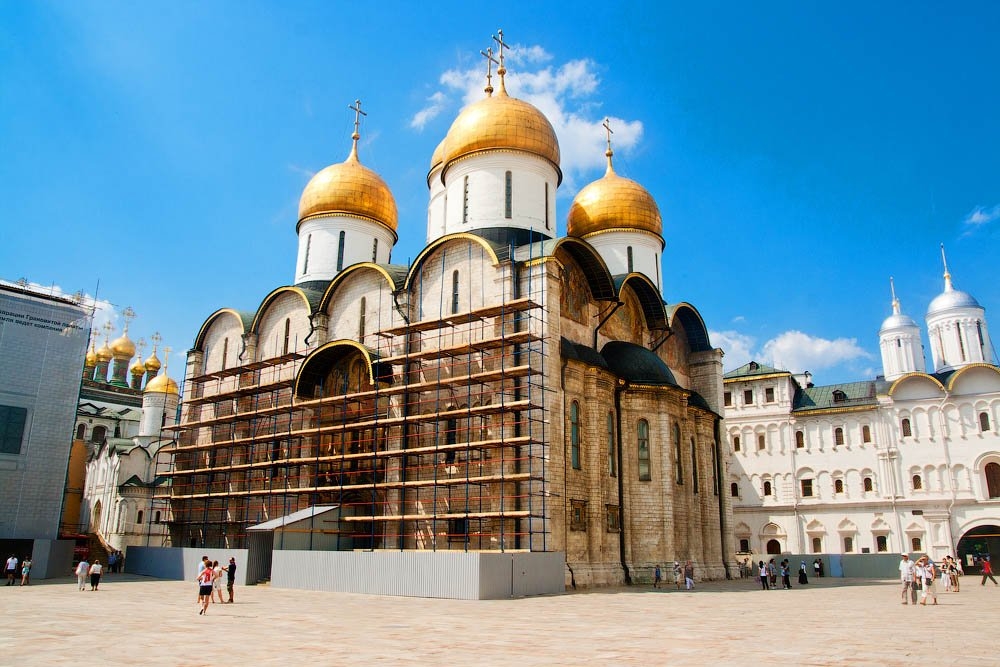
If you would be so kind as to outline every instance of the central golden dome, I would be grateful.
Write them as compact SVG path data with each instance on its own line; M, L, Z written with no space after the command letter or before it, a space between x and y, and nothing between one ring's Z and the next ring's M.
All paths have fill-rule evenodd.
M135 356L136 348L134 343L128 337L124 331L122 336L115 340L109 345L115 359L122 359L127 360Z
M176 382L163 373L148 381L143 393L150 393L179 394L179 389Z
M537 108L526 102L510 97L502 88L498 94L489 96L465 108L451 125L443 144L443 159L445 171L449 163L474 153L496 150L514 150L532 153L549 161L559 171L560 151L557 136L550 122Z
M395 234L398 223L397 207L392 194L385 182L376 173L359 162L355 143L349 156L344 162L328 166L313 176L302 193L299 205L299 224L312 217L322 215L343 215L371 220L383 225Z
M612 167L609 155L607 172L602 178L589 184L580 191L574 199L568 214L567 235L583 237L603 231L622 230L642 230L662 237L662 219L656 202L647 190L635 181L617 175Z

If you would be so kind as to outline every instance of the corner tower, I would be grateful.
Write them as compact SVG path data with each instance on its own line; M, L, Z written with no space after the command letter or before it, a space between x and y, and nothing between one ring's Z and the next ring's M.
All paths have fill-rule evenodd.
M925 372L925 363L919 327L913 319L901 312L900 303L895 293L893 281L890 277L893 313L882 324L879 331L879 341L883 367L883 373L886 379L892 381L907 373L916 372Z
M943 243L941 251L944 268L944 291L931 301L926 316L935 372L951 370L975 363L992 363L991 345L985 318L985 309L968 293L954 288L948 268Z

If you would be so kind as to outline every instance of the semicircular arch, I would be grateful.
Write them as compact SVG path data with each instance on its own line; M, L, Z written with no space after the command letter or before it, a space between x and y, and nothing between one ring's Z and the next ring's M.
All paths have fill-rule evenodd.
M235 318L239 324L244 334L251 330L250 327L253 321L254 315L249 313L244 313L231 308L221 308L213 313L204 321L195 338L194 345L192 349L201 351L204 344L205 338L212 324L217 320L225 316L231 316Z
M685 331L690 348L694 352L711 351L713 348L711 344L707 328L701 315L694 306L686 302L680 302L669 309L668 316L670 326L673 327L675 322L679 322Z
M275 289L264 298L256 311L252 322L249 331L253 332L257 332L264 314L271 303L285 293L292 293L301 297L309 316L313 315L313 309L305 292L301 289L295 286L283 286Z

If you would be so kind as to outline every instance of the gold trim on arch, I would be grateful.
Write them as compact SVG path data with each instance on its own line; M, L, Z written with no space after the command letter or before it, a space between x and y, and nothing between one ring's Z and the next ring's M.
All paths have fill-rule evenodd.
M979 368L986 368L992 370L996 373L1000 374L1000 368L994 365L982 362L976 362L963 367L958 370L948 378L948 383L947 390L949 393L953 391L955 383L960 376L970 369Z
M942 391L948 391L941 382L929 374L921 372L911 372L903 375L895 380L887 391L887 396L892 396L899 385L905 381L916 378L922 378L930 381L937 386Z
M374 262L361 262L349 266L338 273L331 281L325 290L318 307L318 312L325 312L327 308L331 303L334 292L346 275L364 269L371 269L381 274L385 279L389 286L391 291L395 291L396 287L393 278L385 268Z
M307 312L311 316L313 313L312 308L305 293L296 286L292 285L279 287L273 290L263 299L255 312L254 318L251 324L249 331L256 333L261 319L262 312L267 306L273 300L281 293L286 292L292 292L299 295L302 299L306 306Z
M367 347L353 340L347 339L339 339L324 344L309 354L303 361L296 376L293 388L293 396L298 396L299 386L303 371L307 369L311 360L316 356L323 352L336 347L351 347L356 349L362 353L366 360L369 373L369 381L372 386L375 386L372 356Z
M216 318L226 313L231 314L236 317L244 334L247 332L246 325L240 313L236 309L225 307L213 312L204 322L200 328L195 338L194 345L192 349L201 351L205 335L207 335L207 329Z
M414 278L419 268L430 254L446 243L455 240L470 240L475 242L484 247L493 260L493 266L499 265L500 261L493 247L483 238L468 232L459 232L440 237L428 245L420 252L407 273L403 288L408 291L411 287Z

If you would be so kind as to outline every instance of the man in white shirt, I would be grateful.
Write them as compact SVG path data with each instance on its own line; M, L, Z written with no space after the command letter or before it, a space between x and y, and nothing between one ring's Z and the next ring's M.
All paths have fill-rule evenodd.
M902 554L899 569L902 588L901 592L902 598L902 604L909 604L909 600L912 594L914 603L916 602L915 590L913 586L914 580L914 565L910 560L907 554Z
M78 581L79 590L83 592L86 588L86 581L89 574L90 564L84 557L79 563L75 571Z
M15 579L19 562L18 558L13 554L6 560L5 572L7 579L7 586L11 586L15 584Z

